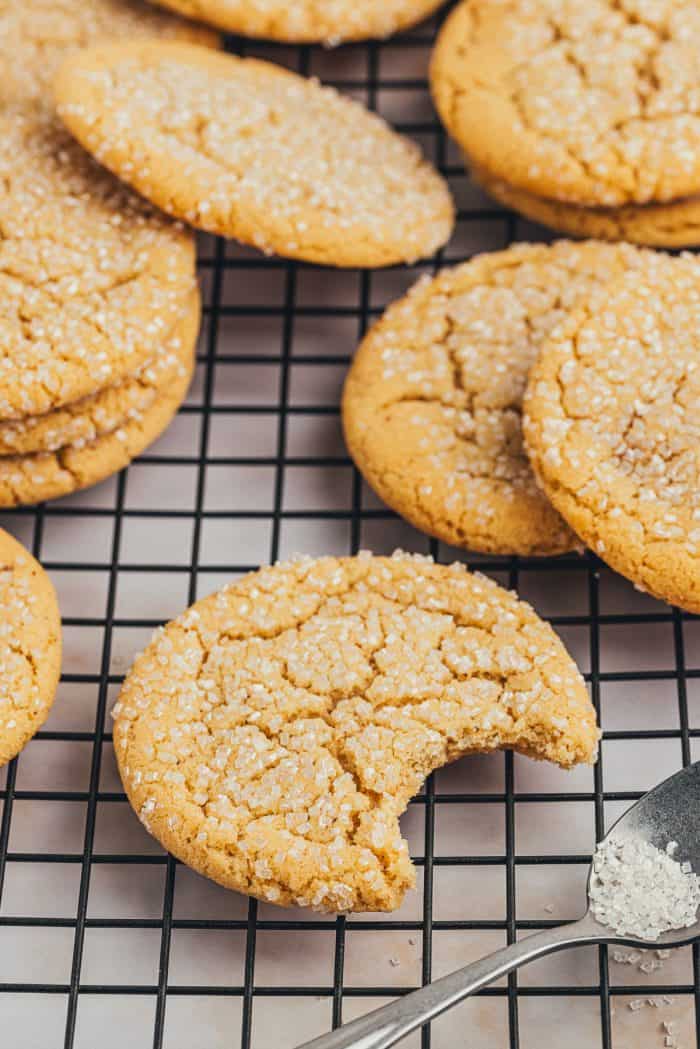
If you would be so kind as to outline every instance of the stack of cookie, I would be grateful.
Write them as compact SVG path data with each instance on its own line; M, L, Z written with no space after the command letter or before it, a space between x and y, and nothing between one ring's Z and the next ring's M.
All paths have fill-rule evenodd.
M522 555L558 554L586 545L642 589L693 612L700 612L700 430L696 413L700 397L700 260L690 255L675 257L625 244L559 242L552 245L518 245L503 252L482 256L420 284L391 308L364 340L351 368L343 397L343 421L348 446L358 467L381 497L417 527L447 543L483 552Z
M477 180L500 201L532 219L569 234L662 247L682 247L700 243L700 116L698 112L700 28L696 2L676 0L651 5L640 0L553 4L547 0L468 0L457 7L442 29L432 61L431 80L434 99L445 126L462 149Z
M0 220L3 230L3 267L0 276L0 308L3 316L2 353L0 357L0 506L31 503L62 495L98 481L124 466L163 430L183 400L192 371L199 312L192 240L181 229L141 204L85 156L41 106L7 107L0 117L3 150L0 159L0 177L8 189L0 198Z
M135 2L111 0L62 0L58 6L45 0L10 0L0 11L3 75L0 87L0 160L2 252L0 271L0 507L51 499L97 482L126 465L161 433L182 403L192 375L200 309L196 278L193 236L135 196L84 153L55 117L48 86L65 56L91 40L146 35L176 36L216 45L215 34Z

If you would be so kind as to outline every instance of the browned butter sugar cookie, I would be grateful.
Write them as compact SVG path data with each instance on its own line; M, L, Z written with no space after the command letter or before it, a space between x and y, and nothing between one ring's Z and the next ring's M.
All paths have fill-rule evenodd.
M462 565L439 566L429 559L405 555L383 558L362 554L353 558L306 558L257 571L202 601L157 633L128 676L115 709L114 748L129 801L149 831L179 859L223 885L281 905L302 905L328 911L393 910L414 883L414 873L397 820L430 771L466 754L506 747L568 767L595 759L598 737L595 715L582 678L554 632L525 604L487 578L468 573Z
M61 660L61 623L55 591L46 573L33 557L9 534L0 529L0 768L13 758L45 722L54 699L59 679Z
M643 266L595 295L564 321L546 344L531 375L525 406L525 435L531 460L550 500L581 538L616 570L653 595L693 612L700 612L700 341L700 259L690 255L673 258L649 253Z
M154 0L163 6L209 23L233 33L292 43L323 43L330 46L345 41L387 37L426 18L441 6L443 0L293 0L160 0Z
M538 196L587 206L662 203L700 193L700 8L695 0L466 0L455 8L441 31L432 60L431 79L434 98L447 129L471 160L491 177Z
M288 257L337 266L376 267L428 257L449 239L455 212L447 185L414 143L393 131L382 119L348 97L267 62L230 56L186 44L156 42L91 48L66 60L54 85L59 114L84 147L113 172L168 213L195 226Z
M360 471L384 501L418 528L450 544L488 553L553 556L575 548L580 542L536 485L523 445L521 427L522 401L528 374L542 344L572 308L610 280L639 265L644 254L629 245L562 242L552 244L517 245L504 251L481 255L430 280L425 278L403 299L394 304L364 340L351 367L343 395L343 423L348 447Z

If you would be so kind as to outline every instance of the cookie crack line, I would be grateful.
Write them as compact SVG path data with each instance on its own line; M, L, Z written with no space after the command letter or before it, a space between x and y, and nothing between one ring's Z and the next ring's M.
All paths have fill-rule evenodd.
M39 676L39 666L35 654L26 645L19 641L15 641L11 638L4 643L7 644L9 651L21 657L26 663L31 671L35 683Z
M611 190L615 190L615 182L611 179L605 179L595 171L591 163L587 162L578 154L574 148L552 136L549 141L565 153L569 161L578 168L583 175L593 183L606 183ZM531 121L519 90L514 89L510 97L511 104L516 111L524 129L532 133L537 132L537 126ZM574 64L575 69L579 67Z

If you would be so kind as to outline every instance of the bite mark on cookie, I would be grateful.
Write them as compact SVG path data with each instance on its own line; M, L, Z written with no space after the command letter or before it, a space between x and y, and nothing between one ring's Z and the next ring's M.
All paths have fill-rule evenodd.
M160 632L128 676L115 711L115 748L127 795L146 827L180 859L222 884L279 904L310 906L329 911L393 910L415 878L397 820L430 771L464 754L508 747L567 766L595 759L598 737L595 715L580 675L554 632L513 595L458 565L447 567L403 554L392 559L361 555L356 558L305 559L256 572L199 603Z

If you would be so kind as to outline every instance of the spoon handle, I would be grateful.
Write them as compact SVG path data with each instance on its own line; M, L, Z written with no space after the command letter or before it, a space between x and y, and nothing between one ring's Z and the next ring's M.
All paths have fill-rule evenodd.
M507 974L521 965L548 954L572 946L604 940L591 919L587 916L577 922L545 930L523 939L370 1013L329 1034L307 1043L298 1049L388 1049L404 1037L485 986Z

